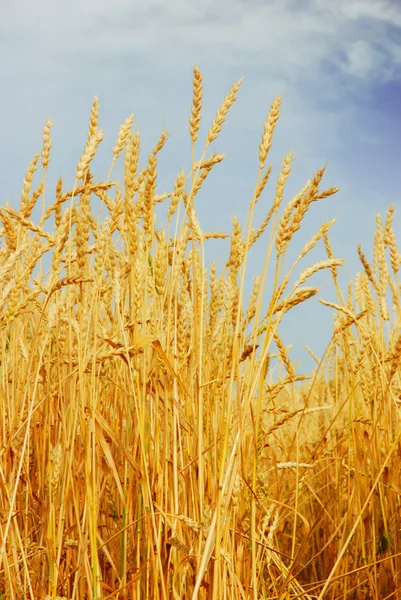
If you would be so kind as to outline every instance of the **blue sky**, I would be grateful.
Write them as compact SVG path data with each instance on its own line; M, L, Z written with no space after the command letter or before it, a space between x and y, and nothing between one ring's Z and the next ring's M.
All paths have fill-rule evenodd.
M1 137L0 154L1 202L18 206L24 174L33 155L41 149L42 128L48 115L53 120L53 144L46 198L50 201L59 174L70 185L86 139L89 113L94 94L100 101L100 124L106 135L94 168L98 178L106 177L112 148L120 123L132 112L135 116L134 129L141 132L143 161L165 127L171 135L159 161L159 192L170 190L177 173L190 164L188 124L192 92L192 66L197 63L204 77L204 107L198 153L215 112L233 82L244 76L238 100L212 150L226 154L226 161L216 167L197 203L197 213L204 230L230 231L233 213L244 223L258 168L258 147L267 111L276 95L283 95L282 111L270 157L273 167L273 178L258 206L257 220L263 219L273 198L275 181L285 155L294 148L294 167L284 200L288 200L321 167L328 163L323 187L340 186L339 194L314 206L294 239L293 257L325 220L338 218L330 234L336 256L346 258L341 277L345 293L348 280L361 270L355 248L360 242L370 258L377 211L384 215L391 201L396 205L394 224L396 235L401 223L400 191L401 99L401 3L387 0L261 0L146 0L71 0L67 2L14 0L4 8L0 25ZM300 361L300 370L313 366L302 347L307 344L320 356L329 340L333 313L314 299L285 317L281 331L285 344L293 344L292 357ZM252 257L247 278L249 290L254 276L261 270L265 247L262 241ZM310 280L320 287L322 299L336 300L329 272ZM206 259L221 255L221 246L210 245ZM325 257L321 246L311 256L310 261Z

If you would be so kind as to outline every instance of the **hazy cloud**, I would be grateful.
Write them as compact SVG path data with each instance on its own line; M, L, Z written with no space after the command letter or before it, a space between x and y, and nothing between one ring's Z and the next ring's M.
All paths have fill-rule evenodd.
M62 57L77 57L86 60L100 56L117 57L136 54L148 63L156 62L174 69L184 62L189 55L202 56L203 61L214 62L222 66L248 64L250 60L255 67L268 68L270 73L280 74L283 79L298 80L300 71L304 79L312 80L330 60L338 70L337 74L352 75L371 81L396 72L400 68L401 59L398 45L386 33L387 28L401 27L401 9L398 4L379 0L375 2L358 0L313 0L301 3L282 0L263 2L248 0L199 0L193 3L186 0L149 0L145 2L133 0L71 0L67 3L44 0L28 3L23 0L15 0L4 12L0 28L2 35L2 45L13 46L21 58L21 39L26 49L32 41L35 45L31 52L52 62Z

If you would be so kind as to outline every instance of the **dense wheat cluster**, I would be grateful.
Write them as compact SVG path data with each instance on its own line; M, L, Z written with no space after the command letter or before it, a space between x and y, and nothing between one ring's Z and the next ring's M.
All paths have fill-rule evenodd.
M343 294L337 279L343 261L335 257L328 237L333 221L324 224L304 246L291 270L284 270L284 260L293 236L301 239L303 219L313 203L333 195L337 190L320 188L325 169L319 170L295 197L284 203L286 183L291 171L292 152L285 157L274 185L268 159L282 99L273 101L261 135L255 185L246 224L234 218L231 233L204 231L194 208L204 181L224 156L209 151L237 97L241 82L234 83L208 130L204 147L199 149L203 77L195 67L189 132L192 140L192 169L178 173L171 193L157 194L157 172L168 135L164 131L140 170L140 138L129 116L118 132L107 181L97 181L90 166L104 135L98 125L98 99L93 102L88 138L77 166L74 188L66 192L60 178L55 193L45 185L51 149L51 121L45 123L42 152L34 157L25 176L19 209L3 206L0 216L0 596L4 599L237 599L399 598L401 587L400 416L401 299L398 273L401 262L392 225L393 206L383 223L378 215L372 265L358 246L361 270ZM321 269L330 269L337 303L322 301L335 316L331 343L309 376L298 373L279 331L288 310L320 293L309 279ZM250 249L261 240L260 252L266 253L263 270L254 281L250 299L245 302L246 270ZM208 239L231 238L226 264L221 273L207 254ZM117 159L124 162L124 181L113 181L112 170ZM266 217L258 223L254 215L257 202L267 204ZM307 258L315 245L321 248L322 260L314 264ZM158 226L158 211L162 202L166 205L166 227ZM42 203L42 217L32 221L32 214ZM278 377L272 377L272 365L281 365ZM40 171L44 174L35 190L32 184Z

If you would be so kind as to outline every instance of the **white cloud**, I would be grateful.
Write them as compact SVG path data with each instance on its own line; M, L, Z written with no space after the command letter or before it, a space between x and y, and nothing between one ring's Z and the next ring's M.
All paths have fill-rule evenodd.
M367 0L354 0L350 1L344 0L339 0L335 5L333 2L333 7L336 7L346 19L353 19L357 21L364 19L368 19L374 22L380 22L397 27L401 27L401 12L398 0L375 0L374 2ZM324 0L319 1L324 3Z
M381 52L377 50L365 40L359 40L349 43L346 47L346 58L344 66L345 72L356 77L364 78L373 72L379 72L386 63L386 56Z
M248 116L251 109L264 117L272 99L279 93L283 93L285 117L280 125L286 143L295 144L302 139L302 152L314 156L323 149L327 159L342 142L342 135L359 111L370 87L398 76L401 66L401 51L392 37L386 34L388 28L401 26L401 6L388 0L306 0L302 2L287 0L146 0L71 0L67 2L14 0L4 13L0 25L0 52L9 58L9 64L4 64L0 71L8 89L15 89L13 103L35 106L35 94L38 99L50 93L46 101L54 107L67 98L78 98L84 85L90 96L103 94L108 85L118 94L135 94L136 107L144 96L149 96L149 106L157 105L167 110L171 123L183 109L172 89L185 78L190 78L190 68L197 62L205 75L205 102L217 102L209 96L212 89L227 93L229 85L245 74L244 85L240 92L240 100L245 109L239 112L238 129L244 131L255 115ZM167 91L172 105L164 106ZM40 108L47 114L51 107ZM5 101L0 98L0 110Z
M32 51L49 60L80 55L82 60L93 60L99 57L117 58L129 54L139 56L147 62L168 65L172 71L190 56L196 57L201 54L204 61L228 67L252 62L255 68L267 68L270 73L281 74L283 80L313 80L328 61L333 63L341 75L350 75L369 80L382 78L382 66L385 62L387 78L401 66L400 50L385 33L386 26L401 27L401 9L397 4L382 0L337 0L333 2L325 0L312 0L301 5L284 0L265 2L237 0L149 0L145 2L138 0L71 0L67 2L15 0L4 16L0 28L4 35L13 30L13 38L2 36L6 43L19 47L23 37L26 45L34 41L36 48Z

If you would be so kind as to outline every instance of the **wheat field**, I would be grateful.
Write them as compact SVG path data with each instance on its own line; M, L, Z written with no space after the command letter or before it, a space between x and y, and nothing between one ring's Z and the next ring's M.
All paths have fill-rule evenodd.
M66 191L61 177L54 191L45 185L50 159L52 122L45 122L42 150L32 159L25 177L18 211L5 204L0 214L0 599L168 599L257 600L401 598L401 437L400 416L401 298L398 274L401 261L392 224L394 207L382 218L378 214L371 264L356 239L361 268L344 291L337 280L344 259L335 257L329 238L334 221L326 222L304 246L290 270L283 266L293 238L301 239L303 220L313 203L333 196L338 188L322 189L324 167L291 199L284 201L293 159L292 152L285 156L275 181L268 158L281 108L281 97L273 101L263 129L259 149L259 166L245 224L233 218L232 232L204 231L194 208L203 183L225 157L210 150L240 92L241 80L233 84L209 128L203 148L199 144L203 93L202 74L195 66L189 132L192 145L191 170L178 173L172 191L157 195L158 164L169 145L165 130L140 170L140 138L131 115L119 128L106 181L97 181L90 167L103 138L97 97L92 104L87 141L78 163L73 188ZM315 296L334 314L331 342L311 373L299 373L279 332L288 311ZM335 302L325 301L309 279L323 269L330 271ZM265 256L260 276L248 281L249 251L255 247ZM207 252L209 239L229 250L222 270ZM265 219L258 223L254 211L258 202L267 206ZM123 181L112 179L116 161L123 165ZM315 247L321 250L321 261L309 261L309 254ZM165 226L158 225L160 209L165 206ZM42 215L33 222L33 210Z

